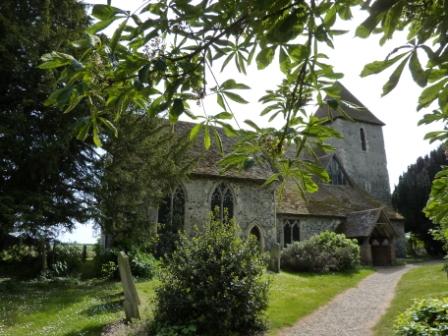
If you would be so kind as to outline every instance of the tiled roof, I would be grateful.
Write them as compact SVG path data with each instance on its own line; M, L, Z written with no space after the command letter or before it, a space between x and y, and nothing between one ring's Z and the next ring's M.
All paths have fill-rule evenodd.
M287 184L285 193L279 202L277 212L278 214L301 215L332 216L338 216L345 217L349 213L356 211L382 207L384 205L362 190L351 184L343 185L320 184L317 192L306 195L306 199L302 197L294 183ZM197 159L197 164L194 165L192 175L211 177L223 177L247 180L265 181L272 173L269 167L253 166L246 170L232 170L224 173L221 171L218 163L222 156L216 145L212 141L212 146L208 151L203 148L203 139L201 134L197 140L190 146L190 156ZM227 137L221 128L216 128L221 136L224 153L229 153L238 139ZM195 124L187 122L177 122L175 126L178 134L187 134ZM390 219L402 219L402 217L391 209L386 207L386 211ZM322 166L327 166L334 154L330 154L321 157L320 159Z
M385 214L383 208L376 208L367 210L350 213L347 216L346 221L343 225L342 229L346 236L351 238L356 237L367 237L371 236L372 232L376 229L383 236L389 237L396 236L397 234L391 225L389 219Z
M287 184L284 195L280 198L277 211L278 214L289 215L304 215L327 216L335 216L346 217L348 213L365 210L383 207L385 205L375 199L364 191L355 186L347 185L334 185L321 183L317 192L307 194L303 197L297 187L293 184ZM401 220L401 216L390 208L386 206L385 211L390 219Z
M346 88L339 82L336 83L341 89L341 101L349 102L353 106L349 106L345 104L339 104L339 106L343 111L339 110L335 110L326 105L319 107L315 114L317 116L323 118L328 117L332 119L343 118L350 118L354 120L377 125L384 126L385 124L380 120L364 105Z

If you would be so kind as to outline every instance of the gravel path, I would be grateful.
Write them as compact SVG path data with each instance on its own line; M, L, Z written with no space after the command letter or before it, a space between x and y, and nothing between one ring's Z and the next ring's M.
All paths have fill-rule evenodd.
M412 268L412 264L407 266L378 268L377 271L360 282L357 287L348 290L338 295L328 304L322 307L310 315L304 318L292 327L283 329L279 335L284 336L364 336L374 335L371 330L385 312L391 301L394 295L394 289L402 275Z

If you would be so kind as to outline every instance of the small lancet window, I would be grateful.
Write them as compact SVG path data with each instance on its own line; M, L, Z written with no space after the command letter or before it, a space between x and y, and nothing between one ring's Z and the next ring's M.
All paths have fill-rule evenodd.
M363 128L360 128L360 135L361 143L361 147L363 151L366 151L366 141L365 132Z
M330 162L327 168L330 178L330 183L334 185L345 185L346 183L346 179L341 167L337 160L333 157Z
M233 196L231 191L228 186L222 183L216 188L212 195L211 204L211 209L214 213L217 219L221 221L226 221L224 220L233 218L234 213Z

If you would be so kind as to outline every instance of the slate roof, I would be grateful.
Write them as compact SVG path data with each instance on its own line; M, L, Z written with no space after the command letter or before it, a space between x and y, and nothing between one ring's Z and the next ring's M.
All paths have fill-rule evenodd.
M322 216L333 216L346 217L348 213L378 208L382 207L385 205L362 190L355 186L349 184L343 185L322 184L319 185L319 190L314 193L307 194L303 197L297 187L292 184L287 184L285 192L278 204L277 213L284 215L299 215ZM390 219L400 220L403 218L391 208L387 207L384 209Z
M287 184L285 192L278 204L277 213L285 215L300 215L333 216L346 217L348 213L363 210L382 207L382 203L354 185L348 176L348 185L342 185L320 184L317 192L310 194L306 194L306 199L302 196L298 189L293 183ZM251 180L262 182L266 180L272 173L268 167L254 166L246 170L234 170L223 173L219 168L218 162L222 157L220 152L212 140L212 147L207 151L203 148L203 137L200 135L190 148L191 153L191 157L198 158L197 163L193 169L192 175L208 177L224 177L236 179ZM225 136L221 128L216 128L221 136L224 153L229 152L238 139ZM188 122L177 122L175 126L177 132L184 135L188 135L189 130L196 124ZM390 219L402 219L402 217L390 208L386 208L385 210ZM320 157L321 164L326 167L335 154L331 154Z
M381 235L388 237L397 236L397 234L391 225L389 219L385 214L383 208L376 208L367 210L350 213L347 215L345 223L343 225L342 229L346 236L350 238L357 237L370 237L374 230L380 231Z
M315 114L315 115L319 117L324 118L328 117L332 119L343 118L350 118L356 121L358 121L376 125L384 126L385 124L380 120L364 105L346 88L338 81L337 84L341 90L341 99L342 103L339 109L335 110L326 105L319 107ZM353 107L343 103L344 102L349 102Z

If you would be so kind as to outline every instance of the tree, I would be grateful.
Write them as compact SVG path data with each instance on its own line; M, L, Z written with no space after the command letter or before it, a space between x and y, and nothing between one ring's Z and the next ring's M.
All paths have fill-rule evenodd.
M15 231L24 231L38 237L53 235L61 227L72 228L76 222L84 222L89 216L89 197L91 190L91 164L96 154L91 144L74 139L73 130L81 116L78 109L67 115L57 108L48 106L43 103L54 88L54 78L48 73L37 68L42 54L57 49L69 51L68 40L79 38L89 21L82 4L74 0L52 1L30 0L26 1L1 1L0 6L0 109L0 235Z
M163 197L183 179L188 174L191 161L186 158L185 151L188 143L182 135L174 134L169 124L158 119L151 118L145 114L140 114L133 112L128 112L129 114L117 123L117 130L122 136L109 136L104 142L105 153L99 163L101 174L98 188L94 194L98 205L96 218L102 230L112 238L113 246L128 250L149 247L151 235L151 228L149 224L153 219L149 217L150 213L150 207L156 208Z
M106 5L96 5L92 13L99 21L89 28L89 46L79 60L68 54L52 53L43 58L42 68L64 68L58 82L67 84L64 89L53 94L51 102L69 109L83 102L87 105L85 111L89 117L82 138L87 138L90 133L99 146L98 132L111 127L105 122L98 122L99 115L112 119L131 106L138 106L152 116L166 114L173 122L183 113L188 113L188 101L201 100L204 95L214 94L223 112L194 117L203 119L203 123L191 132L193 138L203 129L205 148L210 146L209 124L222 123L233 114L226 101L247 102L234 91L248 87L231 79L221 83L208 83L205 70L218 63L223 69L232 61L242 74L253 59L262 70L275 60L286 77L279 87L270 91L260 100L267 106L260 114L285 118L282 129L260 129L250 120L246 121L257 133L241 132L239 145L223 161L224 167L245 167L256 162L269 165L274 175L266 182L283 181L292 176L303 191L314 191L317 187L313 175L328 180L328 174L311 161L302 158L315 156L315 150L330 150L323 142L335 133L324 126L325 121L307 115L304 109L310 103L338 108L341 103L334 82L342 75L334 72L319 49L322 44L332 46L332 37L340 32L334 29L336 18L347 20L351 18L351 9L360 4L369 17L357 28L357 36L366 38L375 33L383 34L381 43L391 38L396 30L408 30L408 43L391 51L384 61L377 61L365 66L362 76L376 74L397 65L383 89L383 95L390 93L398 83L404 68L408 65L413 78L423 89L417 109L428 108L434 101L438 104L437 108L423 117L421 123L426 124L441 121L446 125L448 118L448 54L447 41L448 3L443 0L387 0L365 1L350 0L228 1L202 1L194 4L181 0L144 2L137 13L131 13ZM427 212L436 222L448 221L448 208L442 193L435 192L431 197ZM97 33L116 20L121 22L110 40L99 38ZM444 168L436 180L439 190L448 190L448 168ZM445 129L427 134L429 141L447 141L448 131ZM294 144L296 151L284 154ZM426 57L429 61L422 66L422 57ZM229 126L225 126L228 132L233 133Z
M431 185L436 173L440 171L445 161L445 156L442 146L423 158L418 158L416 163L408 167L407 171L400 177L399 182L392 195L392 203L395 209L401 213L406 218L405 226L405 230L414 234L418 238L424 242L426 251L431 255L442 255L442 244L434 239L432 232L436 227L434 223L428 218L423 211L427 203L431 189Z

